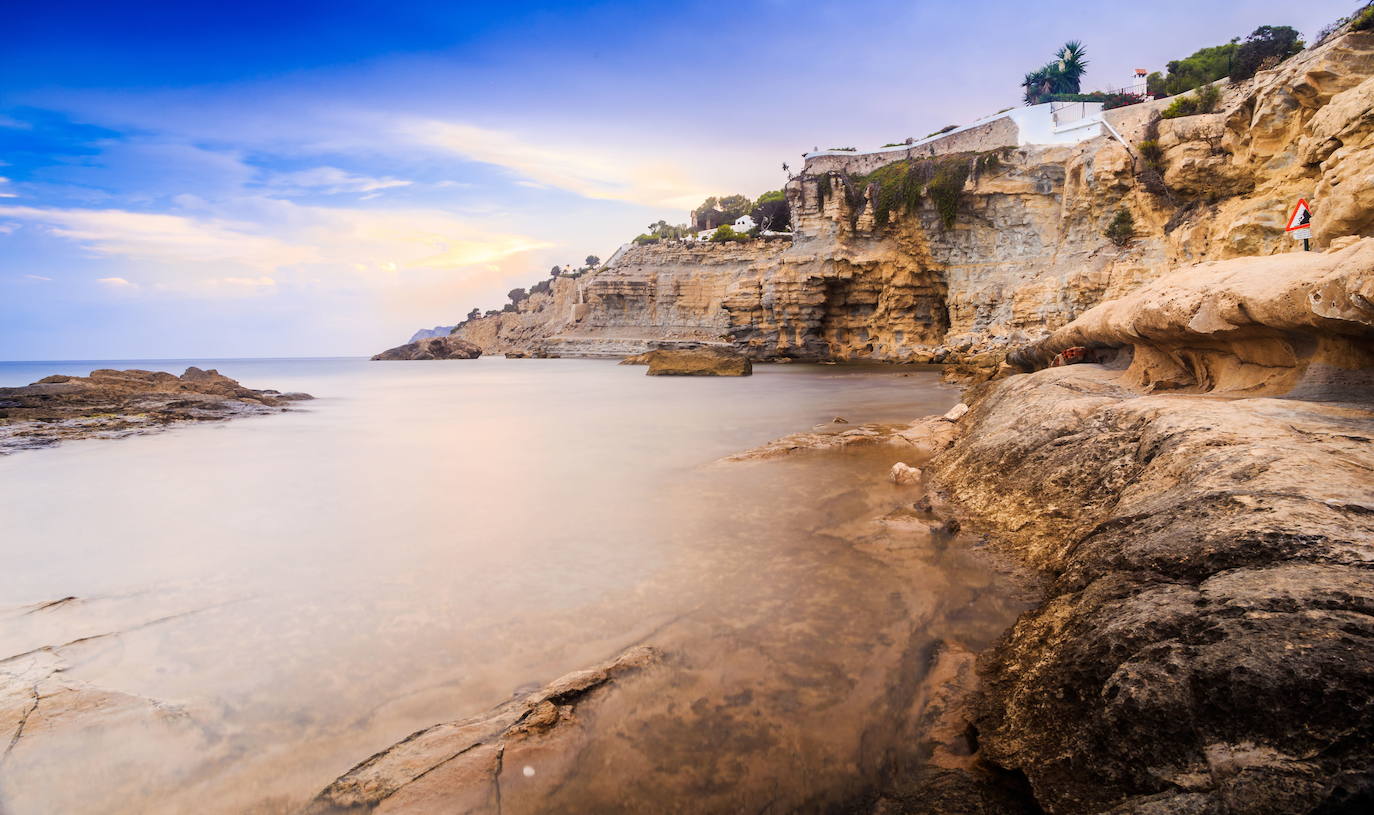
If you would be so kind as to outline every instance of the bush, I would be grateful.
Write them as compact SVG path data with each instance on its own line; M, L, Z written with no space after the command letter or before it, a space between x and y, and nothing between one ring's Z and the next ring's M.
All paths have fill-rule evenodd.
M1374 29L1374 4L1370 4L1360 11L1356 12L1352 20L1351 31L1364 31Z
M1153 139L1149 139L1139 143L1138 149L1147 167L1158 172L1162 171L1163 160L1163 150L1158 141Z
M950 132L956 129L959 126L951 124L944 127L936 131L930 133L924 138L929 138Z
M1054 94L1050 97L1050 101L1077 102L1102 102L1105 110L1141 103L1146 100L1143 95L1127 92L1094 92L1090 93L1066 94Z
M1115 216L1103 233L1115 245L1122 248L1126 247L1133 239L1135 232L1135 223L1132 215L1129 210L1123 207L1118 210Z
M1227 76L1231 70L1232 60L1239 45L1234 41L1225 45L1202 48L1185 59L1166 63L1167 76L1156 72L1147 76L1147 93L1154 96L1171 96L1184 93Z
M787 231L790 226L791 215L785 192L782 189L763 193L756 201L750 215L759 229L765 229L777 231Z
M632 240L632 243L636 245L641 245L657 243L662 239L655 236L647 234L640 234Z
M1249 35L1236 51L1230 72L1230 79L1234 82L1252 78L1258 71L1282 61L1302 50L1303 44L1296 29L1286 26L1261 26Z
M729 225L722 225L716 229L709 240L712 242L736 242L749 240L748 235L737 232Z
M1170 119L1186 116L1213 112L1220 100L1221 90L1214 85L1206 85L1199 88L1192 94L1176 98L1161 114L1161 118Z

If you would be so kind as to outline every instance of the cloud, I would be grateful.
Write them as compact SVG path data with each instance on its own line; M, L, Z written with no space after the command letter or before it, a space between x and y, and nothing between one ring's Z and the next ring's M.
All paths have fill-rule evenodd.
M659 158L649 160L639 159L620 150L559 146L551 142L534 142L513 133L488 129L462 123L429 119L408 119L395 126L396 135L422 145L454 153L474 161L500 166L520 176L525 181L569 191L588 198L617 200L651 206L690 207L710 193L684 168Z
M138 263L139 275L159 291L199 291L205 294L240 294L273 288L285 274L304 284L390 286L408 272L476 273L474 269L550 245L545 242L432 210L373 210L303 206L287 201L263 198L239 201L234 216L141 213L114 209L54 209L0 205L0 215L42 225L51 235L77 243L95 256ZM108 286L124 278L103 278Z
M176 215L133 212L115 209L59 209L0 206L0 214L46 225L52 234L80 243L91 253L148 261L188 264L229 262L268 271L287 264L306 262L318 256L313 248L292 245L276 239L255 234L252 225L197 219Z
M135 287L135 285L126 279L121 277L108 277L106 278L100 278L95 282L114 288L122 288Z
M11 182L7 177L0 176L0 198L11 198L18 197L17 194L7 189Z
M24 277L31 280L40 281L50 282L52 278L40 275L32 274L25 274Z
M267 187L293 192L316 192L329 194L348 193L376 193L386 189L410 186L413 181L386 177L380 178L351 174L337 167L324 166L311 169L273 174L267 181Z

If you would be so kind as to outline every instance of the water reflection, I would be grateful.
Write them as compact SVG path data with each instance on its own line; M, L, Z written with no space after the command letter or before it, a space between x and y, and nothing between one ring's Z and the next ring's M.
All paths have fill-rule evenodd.
M7 812L289 812L357 761L427 724L473 714L525 688L649 640L675 655L674 670L652 674L612 700L557 799L571 811L691 799L685 811L731 811L742 805L825 799L891 759L901 736L902 687L937 640L982 647L1019 609L1004 577L964 545L874 521L917 496L881 481L897 453L880 450L723 467L706 465L721 456L841 415L855 422L901 420L946 410L956 397L928 374L769 365L747 380L656 379L610 363L538 360L376 364L338 361L204 363L253 386L307 391L323 397L303 411L116 442L80 442L0 459L7 569L0 577L0 649L16 656L0 664L0 733L22 730L0 767ZM38 378L0 366L0 379Z

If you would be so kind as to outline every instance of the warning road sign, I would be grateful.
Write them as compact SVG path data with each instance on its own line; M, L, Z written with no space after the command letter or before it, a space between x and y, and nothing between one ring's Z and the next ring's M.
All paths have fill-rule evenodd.
M1310 229L1312 216L1310 208L1305 199L1299 199L1287 224L1286 231L1292 232L1304 229Z

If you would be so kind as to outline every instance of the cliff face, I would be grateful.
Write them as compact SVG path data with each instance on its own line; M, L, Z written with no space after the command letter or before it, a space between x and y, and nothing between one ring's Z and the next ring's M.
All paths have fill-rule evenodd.
M490 352L540 349L569 356L634 354L664 340L729 341L756 359L956 360L1040 338L1100 302L1121 296L1176 266L1234 257L1291 252L1298 247L1282 230L1295 200L1305 196L1315 212L1315 247L1374 230L1374 32L1346 34L1226 90L1217 113L1157 121L1166 100L1109 111L1106 119L1131 147L1107 135L1069 146L1007 148L963 157L968 174L947 219L928 190L911 211L875 214L879 188L858 189L854 179L875 169L870 155L823 156L787 185L796 238L790 243L666 244L630 248L608 267L578 280L557 280L551 293L529 298L517 312L465 323L456 332ZM1102 232L1122 207L1133 214L1136 233L1128 247L1118 248Z

